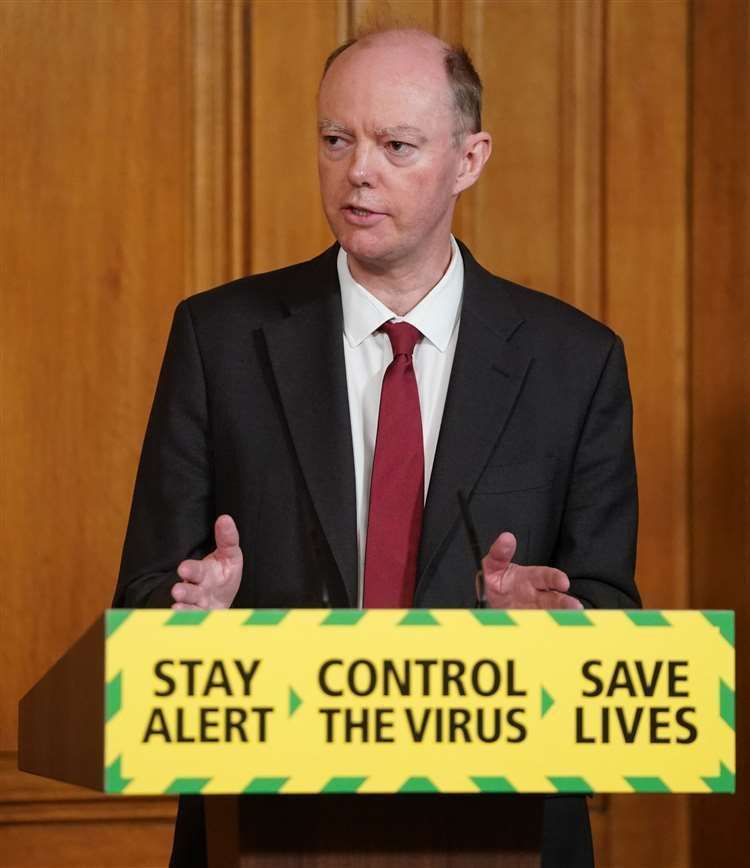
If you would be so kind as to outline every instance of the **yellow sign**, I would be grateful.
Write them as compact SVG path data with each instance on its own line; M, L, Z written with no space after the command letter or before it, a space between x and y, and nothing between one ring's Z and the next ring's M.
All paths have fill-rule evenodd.
M301 609L194 612L115 610L107 612L105 789L128 794L182 793L453 792L733 792L735 767L733 612L670 611L322 610Z

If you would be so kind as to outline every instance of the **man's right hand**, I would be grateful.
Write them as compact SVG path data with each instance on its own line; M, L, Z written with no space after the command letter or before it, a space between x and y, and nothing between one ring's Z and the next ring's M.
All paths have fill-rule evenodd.
M239 544L239 534L234 520L228 514L217 517L214 528L216 548L213 552L200 560L183 560L176 569L181 581L172 587L171 593L174 600L173 609L216 609L229 608L238 591L242 574L243 556Z

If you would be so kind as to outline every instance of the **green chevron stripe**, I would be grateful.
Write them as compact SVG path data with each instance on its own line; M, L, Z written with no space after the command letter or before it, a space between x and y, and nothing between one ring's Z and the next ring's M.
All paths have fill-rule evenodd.
M730 771L723 763L720 763L719 775L715 777L702 777L702 779L712 792L721 793L735 793L735 774Z
M548 779L558 792L579 793L592 793L593 789L584 778L573 776L548 776Z
M289 779L289 777L256 777L250 781L243 791L246 794L265 794L278 793Z
M429 610L409 610L399 622L397 626L439 626L439 622Z
M547 691L543 686L541 689L541 717L543 718L553 705L555 701L553 697Z
M321 622L319 626L352 626L358 624L366 614L366 610L348 609L334 609L329 612Z
M132 609L119 609L115 610L107 610L105 613L105 637L108 638L130 617L133 611Z
M547 610L548 615L560 626L593 626L593 623L588 616L583 610Z
M210 611L188 610L178 610L173 612L165 622L164 626L197 626L203 623L210 615Z
M397 792L404 793L436 793L440 792L439 788L427 777L410 777L403 783Z
M732 730L735 730L735 691L724 682L723 679L720 679L719 701L720 713L721 718L729 725Z
M355 793L368 778L364 776L362 777L334 777L329 780L321 790L322 793Z
M255 609L243 623L243 626L275 626L282 622L288 613L288 609Z
M634 792L645 793L669 793L671 790L660 777L651 777L625 776L625 780L632 788Z
M164 794L172 795L181 794L193 794L200 793L202 790L212 778L201 778L179 777L174 779L167 789L164 790Z
M718 628L722 636L730 645L734 646L735 642L735 635L734 612L730 611L702 611L704 618L713 626Z
M672 625L670 623L660 611L654 610L628 610L623 612L636 627L667 627Z
M500 776L493 777L475 776L470 778L472 782L476 785L480 792L487 793L507 793L516 792L515 787L509 782L507 778Z
M289 709L288 714L290 718L302 704L302 699L291 686L289 689L289 703L288 707Z
M107 722L118 713L122 706L122 671L120 671L106 684L105 691L105 721Z
M105 774L104 788L106 793L122 793L133 779L124 777L122 773L122 755L119 755L112 764L106 767Z
M517 622L511 617L507 611L498 609L473 609L471 612L475 619L483 626L517 626Z

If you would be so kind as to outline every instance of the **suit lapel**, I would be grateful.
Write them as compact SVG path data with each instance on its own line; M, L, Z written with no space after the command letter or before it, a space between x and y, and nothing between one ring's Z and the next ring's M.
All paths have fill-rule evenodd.
M458 340L424 515L418 571L418 591L423 590L425 575L440 554L443 542L459 520L457 490L471 492L512 413L532 360L531 349L524 337L523 323L501 281L479 267L466 249L461 246L465 267L464 294Z
M267 325L263 329L276 382L303 475L319 519L346 588L350 604L356 605L357 595L356 516L353 456L344 356L342 342L342 315L334 248L319 261L325 266L308 273L310 284L300 291L290 285L294 297L287 298L291 316Z

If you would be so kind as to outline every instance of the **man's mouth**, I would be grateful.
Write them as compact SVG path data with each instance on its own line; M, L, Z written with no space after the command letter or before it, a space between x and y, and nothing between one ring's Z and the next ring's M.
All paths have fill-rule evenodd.
M380 223L386 216L385 212L375 211L368 208L351 204L347 204L342 209L346 221L355 226L362 228L372 227Z
M357 216L366 216L372 214L380 213L367 208L354 206L352 205L348 205L344 208Z

